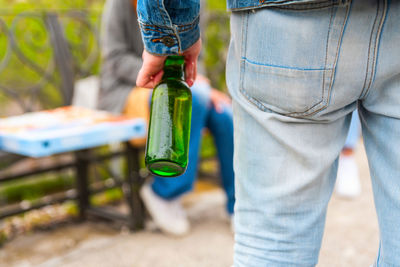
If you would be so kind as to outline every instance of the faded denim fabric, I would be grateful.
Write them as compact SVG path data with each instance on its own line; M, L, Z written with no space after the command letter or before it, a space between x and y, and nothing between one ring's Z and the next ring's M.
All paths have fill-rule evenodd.
M291 9L292 8L300 9L305 8L318 8L327 7L335 5L345 4L349 2L349 0L227 0L227 6L228 10L235 11L250 9L267 7L271 7L288 6L292 5Z
M360 121L359 117L358 112L359 111L355 110L352 115L351 122L350 121L349 131L345 142L344 147L350 149L355 149L359 141L361 133Z
M137 7L138 20L141 28L142 37L145 48L150 53L159 55L180 54L196 42L200 37L199 20L200 4L200 0L138 0Z
M369 164L380 231L380 247L374 267L400 267L400 128L400 1L376 0L353 0L349 5L331 6L327 8L292 9L266 8L249 11L233 12L231 16L231 28L232 36L227 65L228 88L234 100L235 157L234 162L236 183L234 267L311 267L317 264L324 227L327 207L336 179L338 157L345 142L351 119L351 112L358 107Z
M200 0L138 0L137 10L139 23L141 28L143 42L146 50L152 54L161 55L180 54L194 44L200 37L199 22ZM347 4L350 0L227 0L227 6L229 10L236 11L250 9L256 9L266 7L278 7L291 9L318 8Z

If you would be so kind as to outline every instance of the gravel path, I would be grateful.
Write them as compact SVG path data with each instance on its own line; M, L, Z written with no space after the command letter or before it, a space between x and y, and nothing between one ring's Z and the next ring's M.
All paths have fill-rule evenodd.
M175 238L166 236L154 229L150 229L133 234L114 229L102 223L86 223L78 225L61 226L49 232L39 232L19 237L0 249L0 266L21 267L35 266L44 267L77 267L81 266L90 267L178 267L227 267L232 264L233 240L233 235L230 230L229 220L224 213L224 196L220 189L186 196L185 205L188 211L192 227L190 235L183 238ZM357 160L361 169L362 187L362 195L355 200L346 200L333 196L329 206L326 228L318 267L367 267L373 263L378 245L378 231L366 158L362 146L357 152Z

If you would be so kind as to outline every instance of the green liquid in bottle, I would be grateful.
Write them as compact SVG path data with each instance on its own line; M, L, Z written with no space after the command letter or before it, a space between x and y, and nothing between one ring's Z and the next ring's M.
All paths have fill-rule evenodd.
M146 165L150 172L156 175L166 177L171 177L178 176L184 173L187 167L188 161L189 142L192 104L192 97L190 89L184 81L184 59L180 56L169 56L166 61L164 67L164 74L162 80L154 89L152 97L151 109L145 160Z

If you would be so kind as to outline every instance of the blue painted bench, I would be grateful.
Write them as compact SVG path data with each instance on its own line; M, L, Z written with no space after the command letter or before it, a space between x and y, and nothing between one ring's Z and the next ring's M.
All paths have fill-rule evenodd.
M0 209L0 219L71 199L77 200L81 219L85 219L89 215L123 222L133 230L143 228L144 211L138 192L143 180L141 176L139 160L141 149L131 146L126 140L136 137L141 137L146 133L144 122L127 120L123 123L111 123L87 125L80 132L74 128L74 123L55 123L59 126L47 124L41 128L22 133L11 133L4 130L19 118L37 125L43 120L51 120L43 110L68 106L73 103L76 81L94 74L98 69L99 61L98 14L93 15L88 11L38 11L15 14L0 10L0 117L0 162L6 167L27 157L44 157L62 153L70 155L69 161L42 167L25 170L16 173L0 175L0 185L10 181L19 180L43 173L71 169L75 172L76 187L63 195L51 198L45 197L41 200L11 208ZM111 181L100 187L93 189L90 184L91 167L96 164L101 164L116 157L123 157L126 162L126 170L122 178L114 173ZM90 204L90 195L113 187L122 187L129 210L128 214L123 214L111 209L96 207ZM112 149L96 149L96 147L103 147L111 142L123 142L123 148L116 151Z

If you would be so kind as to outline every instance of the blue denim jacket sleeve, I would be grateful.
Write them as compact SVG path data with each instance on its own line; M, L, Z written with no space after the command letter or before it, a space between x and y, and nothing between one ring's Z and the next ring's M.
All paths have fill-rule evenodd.
M139 0L137 7L138 19L141 30L143 42L146 50L150 53L158 55L163 55L180 54L194 44L200 37L199 22L200 0Z

